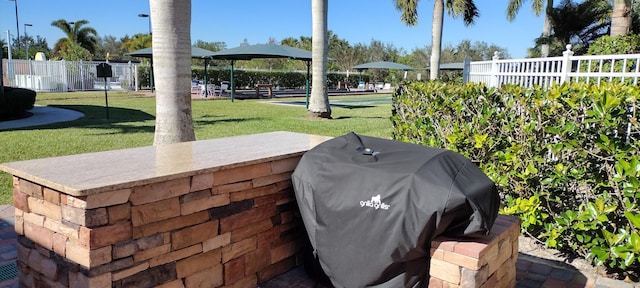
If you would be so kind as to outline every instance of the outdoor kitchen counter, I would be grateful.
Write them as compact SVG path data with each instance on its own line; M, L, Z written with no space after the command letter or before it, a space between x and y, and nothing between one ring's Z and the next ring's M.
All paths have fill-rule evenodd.
M279 131L266 133L179 143L175 144L143 147L31 160L0 164L0 169L16 177L46 186L72 196L85 196L97 193L122 189L196 175L246 165L290 157L296 154L300 155L330 137Z
M291 174L304 153L330 137L286 132L271 132L259 134L39 159L1 164L0 169L13 175L13 199L20 287L153 287L161 285L165 287L254 287L301 264L304 229L296 211L297 205L291 182Z

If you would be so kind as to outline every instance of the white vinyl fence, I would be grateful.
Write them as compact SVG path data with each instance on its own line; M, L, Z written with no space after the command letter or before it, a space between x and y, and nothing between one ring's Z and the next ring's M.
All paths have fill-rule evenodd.
M106 84L104 78L100 78L96 77L96 65L106 62L80 61L38 61L36 60L2 59L3 84L7 86L31 89L40 92L58 92L81 91L104 90L106 85L108 90L137 90L138 85L137 68L139 64L135 63L107 63L111 66L113 77L107 78Z
M563 52L563 56L542 58L510 59L499 59L496 51L491 61L466 61L464 67L463 82L483 83L491 87L499 87L506 84L518 85L525 87L539 86L546 88L555 83L575 82L596 83L617 81L630 84L637 85L640 77L640 64L639 66L640 54L606 55L572 56L571 45L567 45L567 50Z

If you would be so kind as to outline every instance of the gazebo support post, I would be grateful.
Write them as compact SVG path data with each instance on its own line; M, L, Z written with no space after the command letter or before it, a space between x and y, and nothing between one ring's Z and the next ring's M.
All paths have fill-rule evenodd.
M235 91L234 78L234 64L235 60L231 60L231 65L230 78L231 98L231 102L234 102Z
M306 81L306 106L307 110L309 106L309 98L310 82L309 84L310 69L311 61L306 61L307 70Z
M204 61L204 90L203 92L206 99L208 96L208 89L207 84L208 86L207 74L208 58L205 58Z

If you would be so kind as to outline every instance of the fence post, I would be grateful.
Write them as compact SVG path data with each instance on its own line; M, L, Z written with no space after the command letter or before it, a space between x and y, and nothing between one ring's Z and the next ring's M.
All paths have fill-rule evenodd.
M498 79L498 73L499 67L497 61L498 59L499 61L498 51L494 51L494 55L492 58L492 62L490 78L490 82L489 86L492 87L498 87L499 82Z
M572 57L574 53L575 52L571 51L572 45L567 43L566 48L567 50L563 52L562 68L562 72L560 82L560 84L565 83L570 80L568 76L569 74L572 70L572 66L571 55Z
M470 67L471 59L470 57L466 57L464 61L463 70L463 83L468 83L469 81Z
M63 86L64 92L69 92L70 89L68 76L67 71L67 65L66 60L62 59L61 61L62 65L62 73L61 78L62 76Z

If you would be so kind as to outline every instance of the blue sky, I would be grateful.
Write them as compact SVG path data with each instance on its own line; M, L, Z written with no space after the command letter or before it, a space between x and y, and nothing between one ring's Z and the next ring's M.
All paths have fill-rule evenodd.
M250 44L267 43L271 37L278 41L287 37L311 36L311 0L235 0L231 1L209 0L192 0L192 41L225 42L228 48L238 47L246 38ZM114 0L106 1L84 0L17 0L20 35L24 35L25 22L34 26L26 27L29 35L39 35L45 38L51 48L64 34L58 28L51 26L52 21L64 19L70 22L83 19L90 21L88 26L95 28L101 36L111 35L117 38L138 33L148 33L148 19L137 17L141 13L149 14L149 0ZM368 44L374 39L404 49L408 54L414 49L431 45L431 21L433 1L422 0L418 7L419 18L417 26L407 26L400 21L400 12L396 10L392 0L344 0L340 1L329 1L328 28L351 44L361 43ZM443 45L456 45L462 40L481 41L507 48L513 59L526 57L526 50L541 33L543 18L535 16L530 10L528 1L513 22L506 21L505 10L507 0L475 0L481 14L474 25L465 28L461 19L446 17L444 22ZM15 1L0 0L0 30L2 39L6 39L6 30L16 35Z

